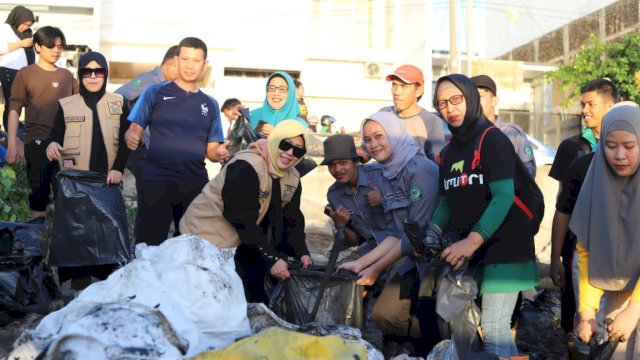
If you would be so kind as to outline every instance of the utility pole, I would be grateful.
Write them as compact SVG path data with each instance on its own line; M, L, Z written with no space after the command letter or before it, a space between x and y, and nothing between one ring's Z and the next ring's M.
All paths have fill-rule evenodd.
M473 44L473 0L466 0L467 20L467 61L466 72L468 77L472 77L472 72Z
M449 0L450 18L450 73L459 73L457 54L456 43L456 34L455 11L455 0Z

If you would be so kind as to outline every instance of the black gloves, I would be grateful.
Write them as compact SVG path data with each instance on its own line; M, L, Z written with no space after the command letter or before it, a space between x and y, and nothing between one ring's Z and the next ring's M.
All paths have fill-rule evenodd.
M403 222L404 231L408 238L414 250L414 255L417 257L425 257L430 260L435 258L448 246L445 242L442 236L442 230L437 225L430 223L427 224L426 230L413 220L407 219Z

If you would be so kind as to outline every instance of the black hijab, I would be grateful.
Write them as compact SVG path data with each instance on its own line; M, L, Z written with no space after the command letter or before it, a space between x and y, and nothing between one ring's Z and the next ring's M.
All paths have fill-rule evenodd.
M5 23L10 25L16 35L20 39L31 38L33 35L31 28L28 29L23 32L19 32L18 29L19 26L28 21L36 22L35 17L32 11L23 6L15 6L11 11L7 17ZM28 48L24 48L27 58L28 64L33 64L35 61L35 53L32 47Z
M463 93L466 104L466 110L462 125L456 128L449 125L452 136L450 143L453 147L459 148L474 140L476 136L492 125L486 118L483 113L477 89L472 80L463 74L451 74L440 78L437 82L433 100L434 107L437 109L437 90L443 81L448 81L454 84Z
M80 93L89 107L91 107L89 102L97 103L100 99L105 94L106 90L108 74L108 64L105 58L101 53L91 51L84 54L79 60L78 70L79 90ZM86 89L83 83L82 78L80 73L80 69L84 68L92 61L96 61L101 68L105 69L106 73L104 78L104 82L102 88L97 92L91 92Z
M79 60L78 73L79 87L79 91L86 105L92 110L93 116L93 126L92 143L90 163L90 170L104 173L108 173L108 163L106 149L100 126L97 108L97 104L104 95L106 91L108 72L108 64L105 58L101 53L95 52L86 52ZM96 61L106 72L101 89L96 92L90 92L84 85L82 77L80 73L80 69L84 68L92 61Z

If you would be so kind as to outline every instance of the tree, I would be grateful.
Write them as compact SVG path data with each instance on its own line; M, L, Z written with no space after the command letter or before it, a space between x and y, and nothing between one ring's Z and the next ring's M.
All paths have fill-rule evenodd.
M571 90L564 105L570 105L580 94L580 87L590 81L598 78L607 77L612 80L625 100L640 102L640 33L628 35L616 42L601 42L595 35L591 35L587 42L581 46L579 53L572 58L569 63L561 66L547 75L548 81L561 81L560 90Z
M0 169L0 221L8 221L12 222L21 221L27 219L31 214L29 207L28 197L30 192L28 184L25 164L21 162L14 167L7 165Z

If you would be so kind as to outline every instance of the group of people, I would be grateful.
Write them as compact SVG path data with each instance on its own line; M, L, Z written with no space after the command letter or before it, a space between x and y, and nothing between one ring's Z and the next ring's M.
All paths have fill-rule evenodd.
M269 303L264 281L286 281L294 263L305 268L312 264L304 233L305 220L300 208L302 190L299 167L307 154L309 125L300 84L284 71L273 72L266 81L264 105L247 113L238 99L227 99L220 108L216 100L199 89L198 82L207 65L207 44L190 36L168 50L160 66L130 81L114 93L107 92L108 62L102 54L89 51L79 59L77 79L67 70L56 66L66 41L61 29L45 25L31 36L29 29L36 19L28 9L18 6L9 15L4 32L6 48L0 61L0 75L6 103L4 119L8 134L7 162L25 157L31 191L29 202L34 215L44 215L49 202L52 180L58 170L68 168L102 173L107 184L120 187L125 166L136 176L138 207L135 232L136 242L157 246L167 239L172 221L176 226L175 234L192 234L221 248L236 248L236 270L242 279L247 301ZM394 105L377 110L360 122L361 147L347 134L335 134L325 140L323 161L336 181L328 190L326 213L358 249L359 256L338 265L359 275L359 285L382 284L373 309L373 322L383 331L386 355L393 355L398 344L423 356L443 337L436 310L439 277L444 268L471 273L479 283L480 327L485 352L501 358L519 355L511 330L511 319L521 291L533 288L539 281L534 248L534 229L529 215L517 203L518 165L525 165L529 176L535 177L535 158L522 128L502 122L496 114L497 86L489 76L444 75L437 81L432 103L437 115L417 105L426 92L423 74L416 66L403 65L387 76ZM640 108L623 102L609 79L597 79L583 86L582 101L586 129L578 136L563 141L549 175L561 182L553 221L551 275L555 284L563 286L563 326L571 332L575 313L577 342L587 343L598 334L619 342L615 357L630 359L640 355L637 332L640 315L637 226L633 218L640 206L638 184ZM86 258L87 267L71 267L58 263L63 278L106 277L118 264L101 264ZM203 160L223 162L220 173L209 181ZM422 228L419 243L404 229L408 219ZM16 137L22 108L26 111L24 144ZM229 139L239 135L241 145L230 151ZM612 319L606 325L597 323L598 312ZM222 124L221 114L242 124Z
M423 355L444 336L439 330L436 309L437 284L444 265L456 270L465 267L479 280L482 314L480 322L485 352L503 358L519 354L511 332L511 317L520 291L533 288L538 281L531 222L524 212L514 204L514 186L517 155L514 146L506 134L497 130L485 114L481 105L481 94L488 90L495 97L496 84L485 76L478 82L458 73L439 78L432 103L447 124L452 136L446 147L443 141L435 146L416 137L430 134L419 119L429 113L416 109L404 113L405 117L386 108L365 118L361 126L361 134L366 153L375 159L375 163L360 164L362 157L356 152L353 140L343 135L330 136L325 143L325 162L336 181L328 191L329 213L336 224L344 226L361 244L362 256L354 261L343 263L339 267L359 273L362 285L373 285L387 269L384 286L373 308L372 319L385 334L386 355L393 355L398 343ZM429 257L412 243L403 227L407 218L425 227L425 239L430 236L436 243L426 241L426 247L445 243L436 239L446 236L451 244L437 251L437 260ZM390 76L396 106L401 109L404 93L424 93L422 83L411 83L405 70L421 75L415 67L403 66ZM416 133L407 119L413 119L423 133ZM481 152L478 165L473 161L477 150ZM480 137L484 137L482 149L476 148ZM513 134L521 134L521 129L514 128ZM436 163L428 155L438 158Z
M517 308L518 292L533 288L539 280L535 259L532 224L526 213L514 202L517 177L516 162L523 162L531 176L535 176L535 162L524 132L517 126L501 123L495 114L497 99L495 82L485 74L471 78L458 74L440 77L436 85L433 104L447 124L453 136L447 146L437 152L439 169L434 171L427 157L429 146L410 146L412 130L399 114L373 113L362 122L361 133L366 153L377 162L362 164L363 157L348 136L334 135L325 141L325 164L336 181L328 190L328 212L337 226L344 226L347 234L360 243L361 258L339 265L360 274L359 284L371 285L389 268L384 288L373 308L373 321L382 329L388 342L407 342L417 350L424 345L430 346L441 334L433 326L436 316L433 309L434 287L433 271L407 239L402 220L411 219L425 226L425 246L434 245L428 240L449 237L438 258L454 270L464 268L474 274L479 283L481 310L480 328L485 352L504 358L519 354L511 331L512 314ZM574 358L588 358L593 342L617 342L613 359L634 359L640 355L637 338L639 314L638 265L634 260L639 247L633 217L634 209L639 206L637 176L640 155L639 140L640 110L636 103L622 102L613 83L607 78L590 81L582 87L582 113L586 127L582 133L561 143L549 175L561 181L553 223L551 275L554 283L563 287L562 322L568 332L576 331ZM397 76L398 86L411 84ZM605 324L597 319L610 318Z

